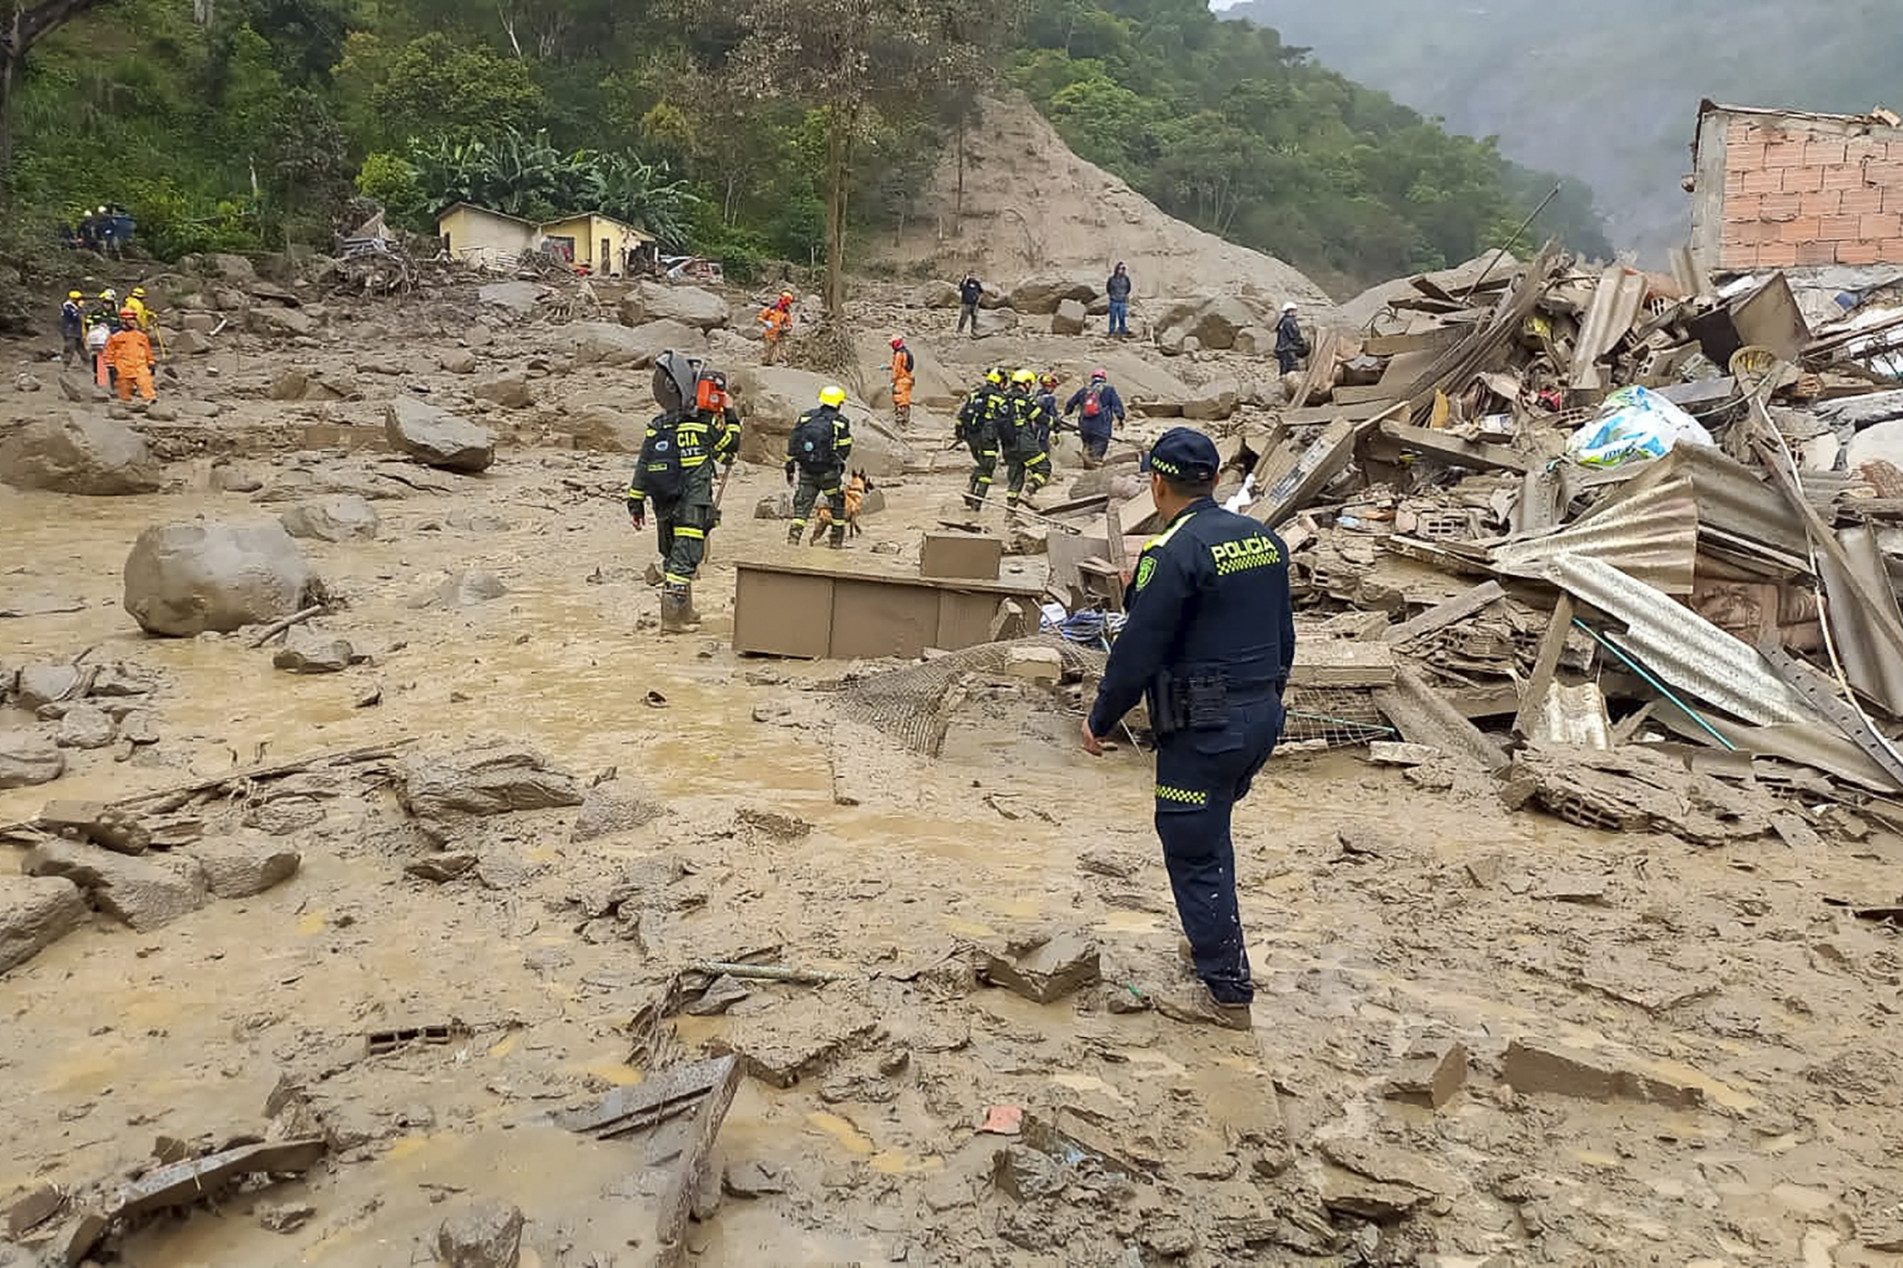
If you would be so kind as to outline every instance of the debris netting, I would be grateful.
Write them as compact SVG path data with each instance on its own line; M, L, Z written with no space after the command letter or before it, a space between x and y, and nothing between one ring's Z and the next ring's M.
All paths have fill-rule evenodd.
M1108 657L1104 652L1071 643L1061 637L1040 635L1021 639L987 643L952 652L910 668L882 673L848 683L838 694L837 706L847 718L865 723L897 739L915 752L936 757L940 753L952 718L977 680L1001 675L1014 650L1026 648L1056 648L1067 675L1100 676Z

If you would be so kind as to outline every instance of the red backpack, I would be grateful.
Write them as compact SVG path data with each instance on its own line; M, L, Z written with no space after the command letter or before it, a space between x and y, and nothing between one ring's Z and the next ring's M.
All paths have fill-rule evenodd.
M1096 418L1101 414L1102 408L1100 400L1102 385L1093 385L1088 391L1082 406L1082 418Z

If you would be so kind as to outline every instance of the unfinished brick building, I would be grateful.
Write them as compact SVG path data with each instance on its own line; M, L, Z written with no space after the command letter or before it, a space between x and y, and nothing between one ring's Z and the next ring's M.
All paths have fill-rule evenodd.
M1719 105L1704 101L1693 146L1694 172L1687 186L1693 196L1692 247L1695 264L1708 271L1748 271L1760 268L1835 265L1903 264L1903 120L1886 110L1863 116L1816 114Z

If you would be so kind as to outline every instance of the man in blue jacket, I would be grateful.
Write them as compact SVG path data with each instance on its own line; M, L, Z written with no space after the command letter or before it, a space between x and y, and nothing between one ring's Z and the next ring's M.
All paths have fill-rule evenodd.
M1116 390L1108 381L1106 370L1100 368L1092 370L1088 383L1069 398L1064 410L1065 418L1077 412L1086 468L1100 465L1107 451L1114 426L1124 422L1126 415L1124 404Z
M1123 262L1118 261L1105 287L1108 300L1108 332L1111 337L1127 337L1129 333L1127 325L1128 308L1132 287L1132 281Z
M983 285L975 275L968 272L959 288L960 312L956 333L963 333L969 324L971 338L978 338L978 308L983 295Z
M1286 546L1262 522L1218 508L1212 497L1220 458L1212 441L1193 429L1175 428L1161 436L1146 459L1155 506L1167 525L1141 552L1126 598L1127 621L1115 644L1081 735L1084 748L1094 756L1139 698L1145 698L1157 743L1154 818L1180 918L1204 992L1186 1001L1159 994L1157 1004L1169 1016L1247 1030L1254 987L1239 916L1230 815L1279 740L1284 720L1282 696L1295 656Z

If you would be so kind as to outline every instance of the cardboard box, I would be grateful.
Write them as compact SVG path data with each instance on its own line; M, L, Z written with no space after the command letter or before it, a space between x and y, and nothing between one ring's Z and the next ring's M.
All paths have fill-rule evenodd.
M996 580L999 576L1003 547L1002 541L996 538L965 533L934 532L925 534L920 555L919 571L921 576Z

